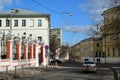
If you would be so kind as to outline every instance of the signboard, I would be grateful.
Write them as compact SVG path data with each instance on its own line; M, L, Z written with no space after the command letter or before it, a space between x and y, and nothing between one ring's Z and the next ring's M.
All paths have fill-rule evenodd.
M48 49L50 47L47 45L46 44L45 49Z

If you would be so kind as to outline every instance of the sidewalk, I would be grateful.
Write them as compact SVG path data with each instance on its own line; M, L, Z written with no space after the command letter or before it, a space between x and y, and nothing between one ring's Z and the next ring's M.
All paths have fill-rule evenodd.
M35 67L31 67L29 68L20 69L14 70L9 70L8 72L4 71L6 72L0 72L0 80L13 80L13 78L17 78L28 77L34 75L43 71L41 67L37 67L33 68Z
M100 63L96 65L99 67L106 67L104 68L113 67L120 67L120 63Z

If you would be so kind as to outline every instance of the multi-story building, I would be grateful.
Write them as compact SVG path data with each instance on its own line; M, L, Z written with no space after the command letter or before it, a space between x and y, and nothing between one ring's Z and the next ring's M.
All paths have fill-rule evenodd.
M78 61L79 62L81 58L81 53L80 49L81 43L80 42L76 44L71 47L70 59L73 61Z
M49 33L50 43L50 49L51 55L50 53L51 56L49 57L54 58L59 58L60 54L60 52L62 44L62 30L59 28L52 28L54 29L50 29L50 35Z
M40 42L44 43L45 45L49 45L49 37L50 21L50 16L49 14L45 14L31 11L30 10L18 9L13 9L15 10L11 10L4 12L0 12L0 31L2 32L6 35L10 32L12 32L13 37L18 36L19 36L23 39L24 38L31 38Z
M62 43L62 30L59 28L53 28L55 29L50 29L50 36L49 37L51 41L52 38L56 38L55 39L57 43L57 47L61 47Z
M77 60L82 61L87 58L88 59L92 60L97 61L97 59L99 59L103 57L104 56L102 50L102 38L95 38L97 39L90 37L92 38L85 39L83 40L71 47L71 56L75 61L79 61Z
M6 38L12 37L12 49L10 48L12 51L10 54L12 54L13 59L16 59L17 53L17 46L15 45L14 44L16 40L19 36L21 47L20 51L19 49L19 54L21 58L19 59L21 59L25 58L26 60L26 55L28 55L27 59L29 57L31 57L27 54L33 54L33 52L36 53L35 50L34 51L32 47L31 49L30 45L35 43L37 42L39 46L39 51L38 49L37 53L42 53L41 56L43 57L41 58L43 62L43 59L45 59L45 53L44 55L43 55L45 49L40 51L40 46L43 45L43 46L47 45L47 47L41 47L41 49L46 48L48 48L49 44L49 38L50 22L50 16L49 14L45 14L31 11L30 10L20 9L12 9L7 11L1 12L0 13L0 31L3 36L2 39L2 46L0 52L1 50L2 56L3 54L7 55L10 52L9 49L5 48L7 47L7 45L6 41L9 40ZM29 43L27 45L29 46L25 47L23 43L25 43L25 42ZM34 48L34 50L35 49L37 48ZM23 56L25 57L22 57ZM40 56L39 57L40 59Z
M104 25L102 27L103 31L102 29L103 35L103 51L105 54L106 58L119 58L120 56L120 6L116 6L118 7L114 7L103 12L104 21Z

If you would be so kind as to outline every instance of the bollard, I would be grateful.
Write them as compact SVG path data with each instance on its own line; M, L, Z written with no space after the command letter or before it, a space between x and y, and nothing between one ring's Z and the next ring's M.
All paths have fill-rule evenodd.
M24 76L24 68L22 64L22 72Z
M114 80L118 80L118 75L115 69L111 67L108 68L113 71L114 76Z
M34 64L34 72L35 70L35 62Z
M48 71L48 64L46 64L46 71Z
M15 68L15 75L17 75L16 65Z
M6 75L8 75L8 66L6 66Z
M15 73L14 78L17 78L21 76L19 75L17 75L17 66L15 66Z
M55 63L55 68L57 68L57 64L58 65L56 61Z
M30 63L28 69L29 75L30 73Z

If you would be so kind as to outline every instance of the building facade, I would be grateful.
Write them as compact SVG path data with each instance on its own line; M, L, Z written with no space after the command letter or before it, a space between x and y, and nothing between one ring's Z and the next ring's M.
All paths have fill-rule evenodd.
M116 58L116 59L120 57L120 6L116 7L115 7L107 10L103 12L104 21L104 25L102 27L103 31L102 29L103 35L103 51L105 54L106 58Z
M90 37L92 38L85 39L81 41L77 44L71 47L71 53L72 57L70 57L76 60L77 58L77 61L83 62L82 61L87 58L88 59L93 60L97 62L97 59L99 59L103 57L102 46L102 38L97 38L97 39Z
M51 41L52 38L55 38L56 41L58 46L56 47L61 47L62 45L62 30L59 28L53 28L55 29L50 29L50 36L49 36Z
M49 37L50 21L50 16L49 14L45 14L31 11L30 10L18 9L13 9L15 10L11 10L4 12L0 12L0 31L6 35L10 32L12 32L13 37L18 36L19 36L23 39L25 38L29 39L31 38L45 44L45 45L49 45Z
M46 48L48 48L49 44L49 39L50 21L50 16L49 14L45 14L31 11L30 10L20 9L12 9L4 12L0 12L0 35L2 35L1 38L1 44L0 49L1 47L0 54L2 60L0 60L1 61L5 62L6 66L7 64L15 65L21 65L23 64L28 65L28 62L32 65L36 63L38 67L38 65L41 61L42 63L40 64L46 65L47 63L47 59L45 55L46 53ZM17 63L13 63L14 61L15 59ZM4 60L6 61L3 61Z
M81 43L80 42L71 47L70 59L73 61L75 61L79 62L81 58L81 53L80 49Z
M49 35L50 41L50 54L51 52L50 57L50 58L55 59L61 58L60 57L61 50L62 42L62 30L59 28L52 28L54 29L50 29L50 37Z

